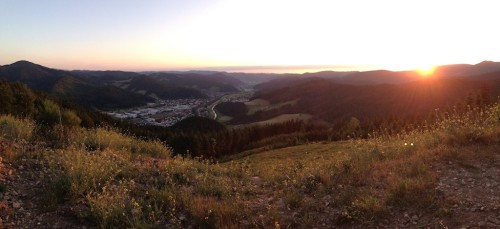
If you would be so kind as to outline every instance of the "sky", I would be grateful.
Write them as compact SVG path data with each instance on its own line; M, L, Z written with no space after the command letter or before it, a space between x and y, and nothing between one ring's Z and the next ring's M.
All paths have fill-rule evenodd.
M475 64L485 60L500 61L499 2L494 0L417 0L341 0L105 0L0 0L0 66L20 60L26 60L57 69L118 70L142 71L147 70L218 70L252 72L297 72L327 70L345 71L378 69L403 70L426 68L435 65L463 63Z

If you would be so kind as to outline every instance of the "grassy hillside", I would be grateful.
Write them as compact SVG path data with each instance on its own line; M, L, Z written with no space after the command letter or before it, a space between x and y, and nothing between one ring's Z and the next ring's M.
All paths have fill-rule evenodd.
M192 226L196 228L307 228L356 227L361 228L381 226L398 227L442 227L473 226L494 227L500 225L498 215L498 181L494 175L500 171L500 104L484 109L472 109L464 114L443 114L441 120L411 132L394 135L372 136L368 139L336 142L318 142L254 154L246 152L224 163L170 156L170 149L156 141L137 139L106 128L84 129L79 127L56 125L46 131L29 119L20 119L5 115L0 117L0 147L3 160L0 167L0 191L5 198L0 203L2 224L14 227L51 227L55 225L62 227L139 228L183 228ZM481 192L479 196L469 196L475 192Z

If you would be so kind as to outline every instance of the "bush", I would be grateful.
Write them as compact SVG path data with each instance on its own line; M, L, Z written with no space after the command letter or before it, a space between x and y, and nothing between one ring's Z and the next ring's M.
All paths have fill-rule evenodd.
M55 191L61 194L70 200L76 201L83 198L88 194L94 192L99 192L107 183L115 178L115 176L123 170L127 169L128 162L112 151L96 152L91 153L76 149L69 149L65 150L62 150L51 158L50 161L52 167L55 171L54 172L57 176L52 185L55 187Z
M497 103L496 105L490 108L488 112L489 112L489 116L487 120L491 123L494 124L500 124L500 103Z
M62 113L62 117L63 125L71 127L78 126L79 126L81 122L81 120L73 111L69 110L64 110Z
M12 140L28 140L32 138L35 127L35 123L29 119L19 119L12 117L14 116L7 115L3 116L0 116L0 136Z
M59 124L70 127L79 126L82 120L73 112L74 111L61 109L56 103L47 99L42 102L42 108L39 112L37 116L37 120L40 124L48 126L53 126Z
M131 145L132 139L121 134L115 130L104 128L97 128L86 133L85 144L88 148L92 149L103 150L107 149L122 150L129 150Z
M142 154L147 155L158 158L167 158L171 156L171 150L158 140L148 140L150 141L136 139L132 139L131 148L131 153L134 154Z
M54 102L47 99L43 101L41 110L39 112L37 116L37 122L38 122L43 125L52 126L60 122L61 117L60 112L60 107Z

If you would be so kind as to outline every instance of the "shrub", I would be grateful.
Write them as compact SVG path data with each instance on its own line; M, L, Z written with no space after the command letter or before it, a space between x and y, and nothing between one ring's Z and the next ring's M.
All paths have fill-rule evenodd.
M69 110L64 110L62 113L62 119L63 125L71 127L78 126L80 125L81 121L81 120L73 111Z
M69 110L61 109L56 103L51 100L45 99L42 104L41 110L39 112L37 116L37 122L47 126L53 126L59 124L70 127L79 126L81 122L81 120L73 111Z
M0 136L8 139L15 140L28 140L32 138L35 127L35 123L29 119L17 119L12 116L8 115L0 116Z
M125 150L129 150L131 145L132 139L121 134L116 130L109 129L105 128L97 128L87 133L86 141L87 141L85 145L90 147L91 149L106 150L104 149Z
M158 158L167 158L171 156L171 150L158 140L148 140L150 141L135 139L136 138L132 139L131 148L131 153L136 154L142 154L147 155Z
M102 188L102 192L91 193L86 196L90 209L90 218L97 222L100 228L114 228L127 226L130 227L134 224L140 224L140 219L142 216L142 209L138 201L130 196L129 182L121 182L116 185L107 185ZM133 228L138 228L137 225Z
M59 151L50 161L52 167L55 171L54 172L57 176L52 185L54 186L56 192L60 193L67 198L74 201L85 197L88 193L97 192L120 172L125 169L127 169L127 161L124 160L112 151L94 152L90 153L79 149L69 149Z
M497 103L497 104L493 106L488 110L489 116L487 120L491 123L496 124L500 124L500 103Z
M37 116L37 121L42 124L45 125L52 126L58 123L60 123L61 118L60 111L60 107L54 102L47 99L43 101L41 110L39 112Z
M291 189L293 190L288 190L285 194L285 202L288 208L290 208L294 209L300 207L302 202L303 196L303 194L299 191L295 189Z
M397 206L406 207L410 206L422 209L426 208L430 208L438 204L435 200L435 191L433 186L435 182L419 177L414 178L401 178L391 183L391 187L389 187L389 193L388 202L393 204Z

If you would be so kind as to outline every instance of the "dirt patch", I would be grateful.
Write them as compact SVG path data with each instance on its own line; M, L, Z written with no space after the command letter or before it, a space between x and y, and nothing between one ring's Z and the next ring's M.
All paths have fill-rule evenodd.
M71 208L63 206L52 211L47 211L42 205L42 195L44 191L44 181L50 179L50 174L46 164L42 161L35 158L24 157L20 158L10 163L5 157L8 150L12 150L11 143L3 141L1 145L3 146L0 153L0 228L92 228L92 226L86 225L78 221L75 216L76 212ZM16 147L16 150L33 150L34 147L25 146L23 147ZM21 153L25 154L30 152L17 152L17 154Z

